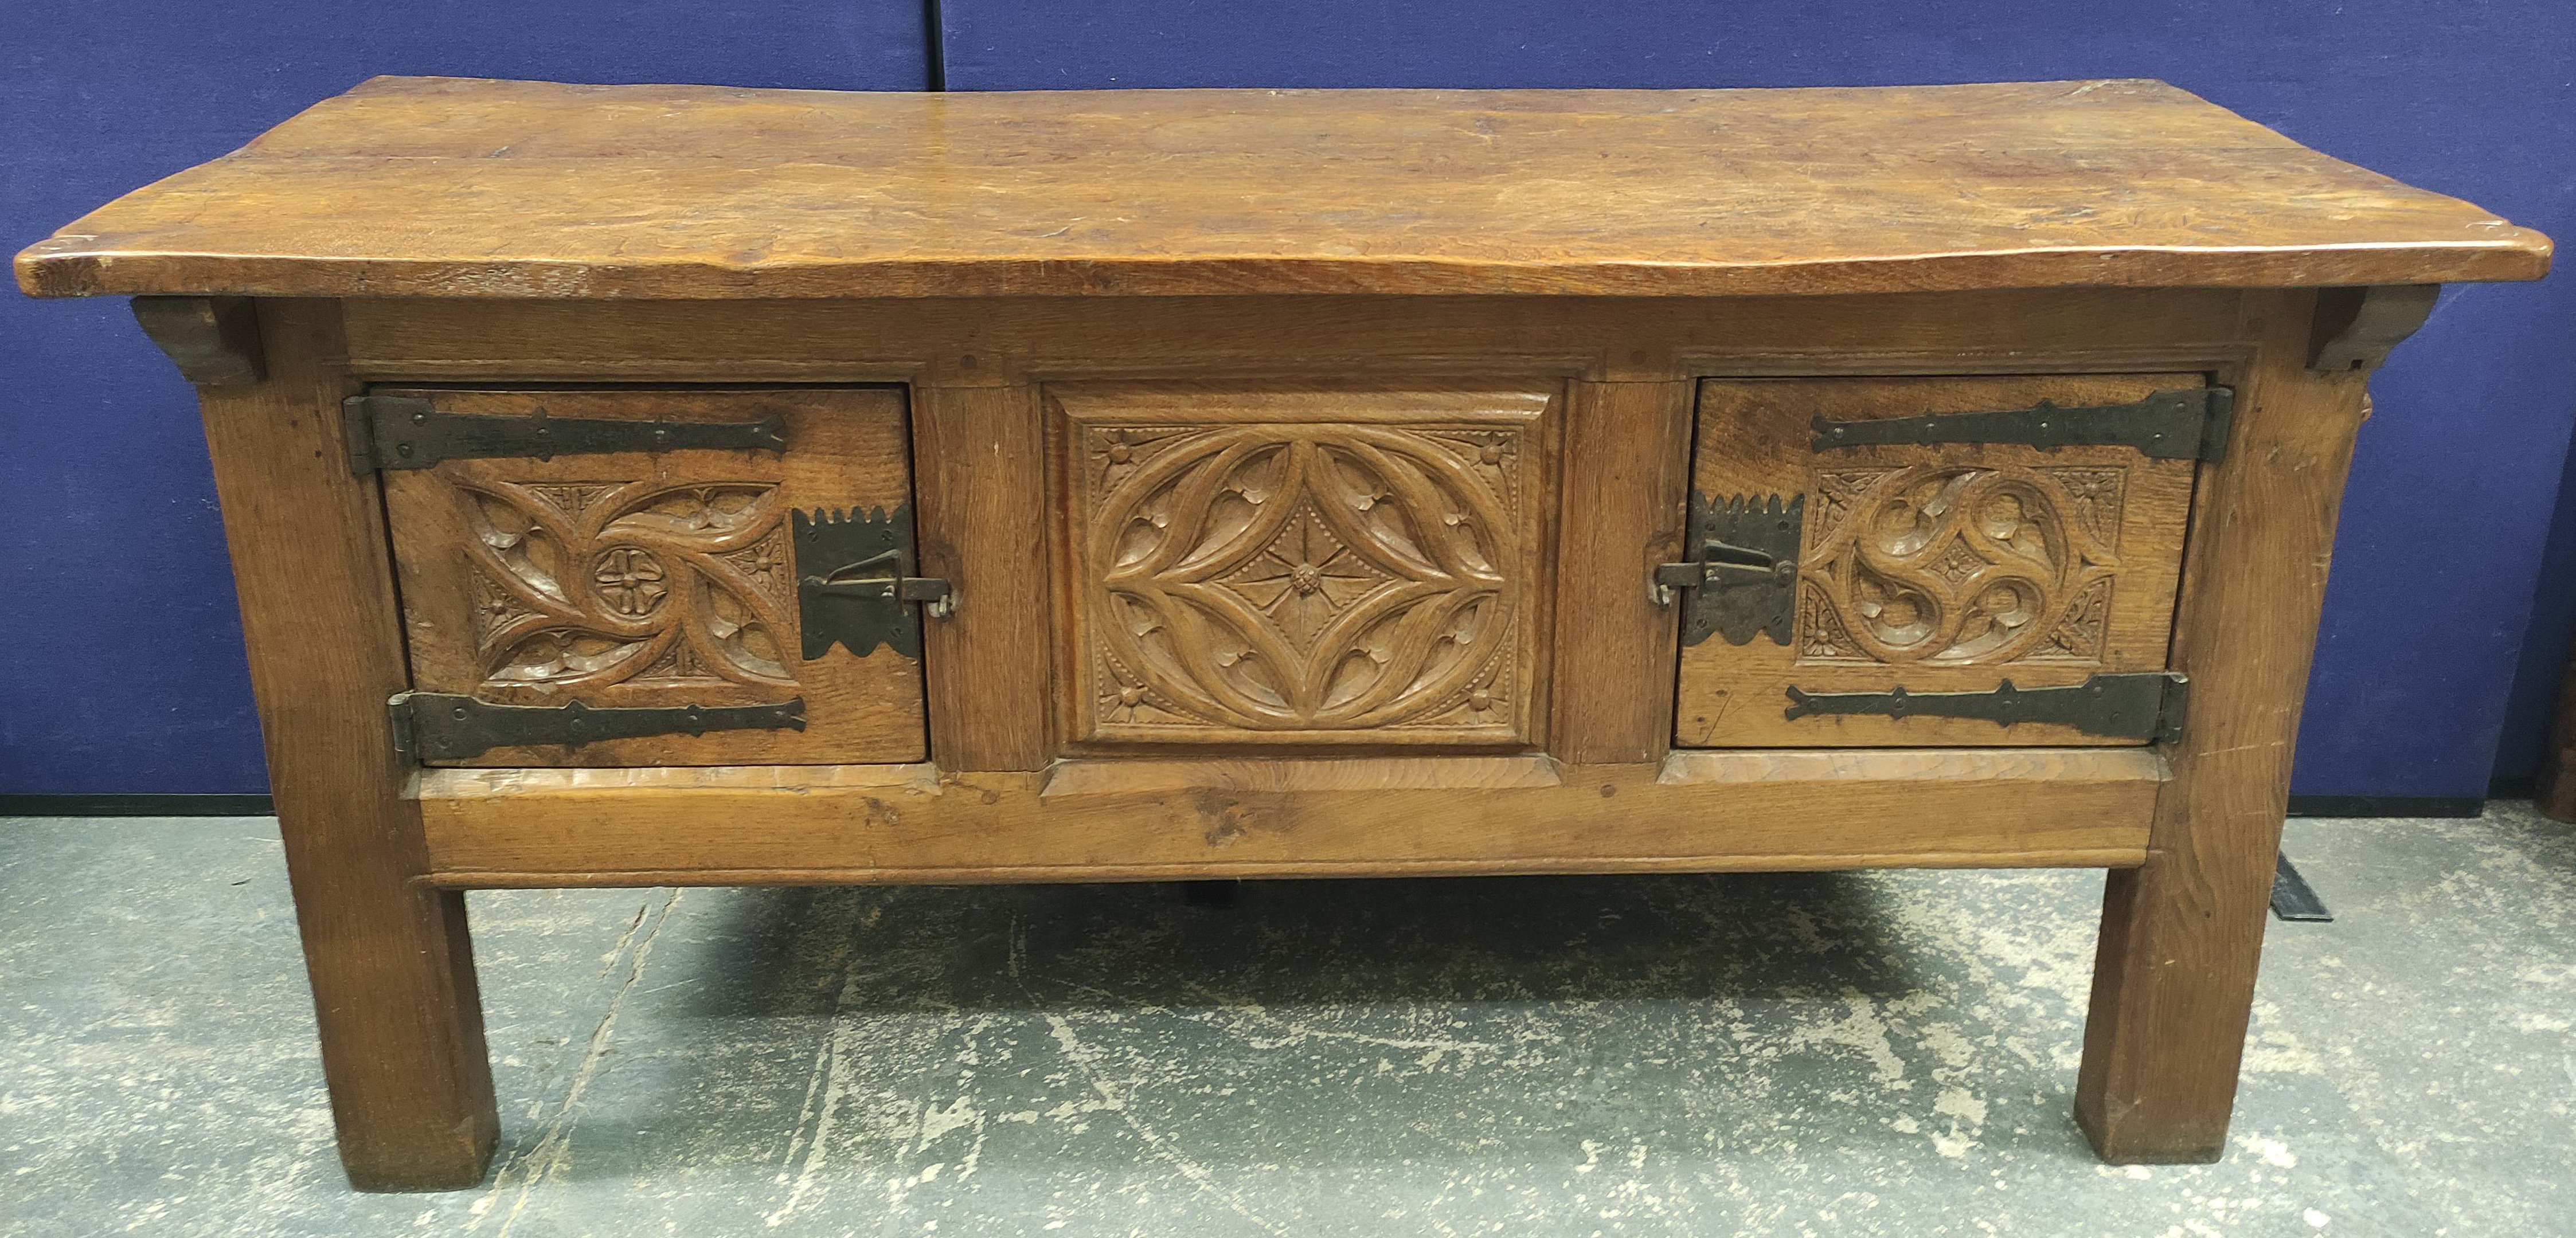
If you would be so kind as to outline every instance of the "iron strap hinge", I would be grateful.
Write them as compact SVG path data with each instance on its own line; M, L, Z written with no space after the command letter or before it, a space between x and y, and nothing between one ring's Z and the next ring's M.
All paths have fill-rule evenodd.
M426 397L363 395L344 400L347 450L353 472L429 468L445 460L475 458L531 458L546 460L561 455L694 449L783 451L789 446L785 418L776 414L753 422L723 422L551 417L541 409L530 415L461 414L438 411Z
M797 569L802 657L818 661L837 643L856 656L867 657L882 645L916 661L922 654L921 615L942 619L954 613L957 598L948 580L914 576L914 519L908 503L890 509L791 512L791 538Z
M559 745L574 750L590 742L676 734L700 735L709 731L755 729L805 730L804 703L800 697L782 703L750 706L596 707L576 701L559 706L517 706L494 704L466 695L405 691L387 702L396 751L418 762L470 759L496 747Z
M1687 598L1682 613L1681 640L1684 645L1698 645L1714 633L1739 646L1765 634L1782 646L1791 642L1797 573L1803 526L1804 496L1735 496L1714 500L1695 493L1690 498L1688 530L1691 561L1657 565L1653 575L1653 593L1658 605L1670 606L1677 597Z
M2078 685L2023 689L2006 680L1991 692L1913 693L1900 686L1884 692L1813 695L1793 686L1786 689L1790 703L1783 716L1792 721L1812 716L1880 715L1895 719L1914 717L1984 719L2008 728L2025 722L2064 726L2087 735L2169 743L2179 738L2188 702L2188 679L2177 672L2097 673Z
M1811 419L1812 451L1864 446L1960 443L2021 444L2049 451L2068 446L2126 446L2154 459L2193 459L2210 463L2222 459L2232 420L2233 390L2224 386L2157 391L2136 402L2107 406L2059 407L2045 400L2027 409L1987 412L1939 413L1884 419L1833 421L1820 415Z

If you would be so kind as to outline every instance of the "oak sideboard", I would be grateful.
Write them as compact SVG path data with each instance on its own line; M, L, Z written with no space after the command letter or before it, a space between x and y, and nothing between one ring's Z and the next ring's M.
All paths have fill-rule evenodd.
M34 296L121 295L201 395L346 1169L364 1189L459 1188L483 1175L498 1129L461 891L478 888L2047 866L2109 869L2075 1117L2107 1161L2208 1161L2224 1147L2335 517L2370 370L2427 316L2442 282L2539 278L2550 242L2471 206L2335 161L2161 82L2103 81L1864 89L1625 91L1139 91L914 95L380 77L298 115L238 152L131 193L18 255L19 284Z

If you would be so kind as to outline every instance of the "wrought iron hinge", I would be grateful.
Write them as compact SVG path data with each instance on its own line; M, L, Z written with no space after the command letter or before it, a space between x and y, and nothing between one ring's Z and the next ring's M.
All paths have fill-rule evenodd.
M739 729L806 729L802 697L777 704L709 707L694 705L661 708L595 707L576 701L560 706L515 706L494 704L464 695L406 691L387 702L397 751L419 762L469 759L497 747L559 745L569 748L606 740Z
M2222 458L2232 419L2233 391L2225 386L2157 391L2131 404L2063 408L2046 401L2025 409L1992 412L1940 413L1885 419L1834 421L1818 415L1811 420L1813 451L1887 444L1985 443L2030 445L2046 451L2068 446L2127 446L2155 459L2194 459L2212 463Z
M1883 693L1811 694L1789 686L1787 720L1823 715L1881 715L1896 719L1919 717L1984 719L2008 728L2021 723L2044 723L2067 727L2088 735L2163 742L2179 739L2188 699L2187 677L2173 672L2095 674L2080 685L2019 689L2008 679L1990 693L1913 693L1900 686Z
M889 510L792 512L792 537L799 585L802 655L808 662L822 658L836 642L862 658L883 644L907 658L921 658L921 620L912 604L927 603L919 613L941 619L955 612L956 597L947 580L914 576L914 519L908 503Z
M776 414L753 422L726 423L689 421L551 417L541 409L530 415L457 414L437 411L428 398L363 394L344 400L346 439L352 471L428 468L444 460L470 458L533 458L544 460L560 455L699 449L784 451L788 445L785 418Z
M1776 644L1791 643L1798 560L1801 545L1804 496L1737 496L1713 501L1695 493L1690 500L1688 531L1691 561L1658 565L1653 576L1657 604L1670 606L1678 592L1688 597L1682 614L1681 637L1683 645L1697 645L1715 633L1740 646L1766 632Z

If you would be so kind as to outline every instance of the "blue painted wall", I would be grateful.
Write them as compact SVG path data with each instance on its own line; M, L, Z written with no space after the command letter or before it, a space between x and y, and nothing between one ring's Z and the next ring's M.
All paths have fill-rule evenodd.
M951 90L1211 86L1681 87L1855 85L2115 77L2160 77L2343 158L2576 242L2576 7L2559 0L2286 0L2141 3L1999 0L1944 5L1867 0L1627 0L1578 6L1522 0L1326 0L1255 6L1216 0L1092 0L1082 5L944 0L947 85ZM2363 431L2346 511L2293 789L2307 795L2479 796L2487 789L2576 411L2576 277L2535 284L2457 288L2376 381L2377 416ZM2576 586L2557 585L2546 601L2559 655ZM2561 579L2576 565L2574 546L2558 562Z
M134 325L122 300L40 302L0 292L0 787L0 793L257 793L266 789L225 551L192 393ZM633 0L616 6L469 0L344 5L310 0L85 0L9 0L0 6L0 253L14 251L127 190L227 152L300 109L378 73L861 89L924 89L930 69L919 1Z
M1784 0L1715 4L1628 0L1579 7L1518 0L1251 4L1118 0L1066 5L944 0L946 71L951 89L1214 85L1676 86L1858 84L2116 76L2160 76L2349 160L2468 199L2559 236L2576 236L2576 12L2551 0L2137 5L1982 1L1974 6ZM190 395L115 303L0 298L0 542L0 792L257 792L262 779L228 576ZM13 3L0 7L0 243L12 251L122 191L228 150L303 106L378 72L916 90L929 74L920 4L908 0L529 6L470 0L362 7L297 1ZM2354 485L2378 500L2349 508L2298 771L2303 794L2478 795L2495 758L2575 410L2576 285L2563 278L2538 285L2457 290L2379 379L2379 416L2365 430ZM2560 583L2540 598L2546 635L2526 660L2525 681L2554 680L2576 586ZM2569 513L2556 574L2576 577L2576 512ZM2525 713L2545 709L2545 687L2515 698Z

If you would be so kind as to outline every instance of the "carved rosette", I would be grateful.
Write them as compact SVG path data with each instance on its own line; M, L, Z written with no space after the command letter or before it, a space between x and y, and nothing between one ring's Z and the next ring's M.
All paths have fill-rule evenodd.
M781 636L793 629L783 506L769 483L716 483L674 487L658 482L536 483L460 480L456 491L474 536L465 552L476 591L476 649L484 686L596 689L618 684L683 686L691 683L789 686L795 682L781 656Z
M2126 474L2117 468L2043 468L1920 464L1909 467L1818 472L1798 598L1799 661L1894 664L1979 665L2029 661L2097 663L2104 657Z
M1093 676L1094 733L1172 738L1198 731L1438 730L1518 736L1526 546L1521 546L1520 439L1513 431L1325 423L1187 428L1084 427L1081 458L1092 479L1081 554Z

